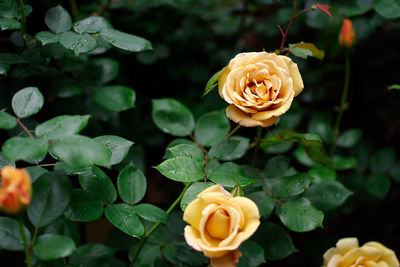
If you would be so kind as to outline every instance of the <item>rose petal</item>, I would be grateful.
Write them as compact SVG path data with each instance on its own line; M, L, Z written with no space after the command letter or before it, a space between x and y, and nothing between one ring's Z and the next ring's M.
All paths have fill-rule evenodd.
M329 249L324 253L323 258L324 262L324 266L328 264L328 263L331 259L332 258L335 256L336 252L336 247L335 249L334 247Z
M261 111L252 115L252 118L256 120L267 120L273 117L277 117L285 113L290 107L293 100L294 92L295 91L291 91L288 98L290 98L283 103L280 107L275 109L271 108L270 110L265 111Z
M234 105L231 105L226 108L226 113L227 117L231 119L233 121L240 124L241 125L247 127L252 127L259 126L266 127L270 126L274 124L276 120L276 117L272 117L265 120L256 120L252 118L249 114L244 112L238 108Z
M374 261L378 260L381 254L379 250L379 249L371 247L362 247L360 248L354 248L349 251L342 257L341 262L342 266L347 266L354 262L354 260L360 258L360 257L364 257L365 261Z
M295 91L295 95L293 96L296 96L301 93L304 87L303 81L298 68L297 64L292 61L289 57L283 56L279 56L287 65L291 76L293 80L293 90Z
M189 246L198 251L201 251L201 249L197 242L198 239L200 239L200 234L197 230L192 227L188 225L184 229L184 235L185 239Z
M346 253L352 249L360 247L359 246L358 239L356 238L342 238L336 243L337 253L344 255Z
M341 256L339 254L335 254L329 261L327 267L339 267Z
M223 256L218 258L212 258L210 259L210 263L212 267L236 267L236 263L240 262L239 261L239 259L242 255L237 248L236 250L232 251L231 251Z
M369 242L363 245L363 247L371 247L376 248L380 250L382 254L379 260L382 261L387 262L388 266L391 267L399 267L400 265L399 261L398 260L394 251L388 248L377 242L371 241L373 242Z

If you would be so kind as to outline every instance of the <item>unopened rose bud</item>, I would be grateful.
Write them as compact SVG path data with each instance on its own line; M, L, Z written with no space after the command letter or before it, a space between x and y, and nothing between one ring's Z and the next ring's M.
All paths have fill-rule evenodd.
M31 179L28 172L24 169L18 169L11 166L4 166L0 171L1 180L0 185L0 209L6 212L11 213L17 213L23 208L24 208L30 204L31 198L32 188L31 183Z
M342 25L342 26L339 37L339 44L344 47L349 48L353 47L352 46L356 41L356 37L355 33L351 20L347 19L344 19Z

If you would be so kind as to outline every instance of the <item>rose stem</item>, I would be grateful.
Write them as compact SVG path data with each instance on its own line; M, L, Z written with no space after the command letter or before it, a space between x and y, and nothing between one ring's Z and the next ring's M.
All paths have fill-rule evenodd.
M232 131L225 136L224 140L225 140L232 136L232 135L242 126L238 124Z
M19 117L17 118L17 122L22 129L27 133L30 138L33 138L33 136L23 123L21 121Z
M289 22L288 27L287 27L285 32L283 36L279 51L280 54L283 51L285 42L289 31L291 28L294 21L296 17L296 0L293 0L293 7L292 16Z
M259 146L261 141L262 131L263 128L260 126L258 126L257 129L257 134L255 150L254 149L253 156L251 166L254 167L256 163L257 157Z
M21 33L23 37L24 41L26 41L26 19L24 6L24 2L23 0L19 0L20 7L21 11Z
M29 246L26 235L23 220L21 215L19 215L19 225L23 242L27 266L29 267L33 266L31 264L31 259L29 251Z
M336 120L334 126L334 135L335 135L333 143L331 148L330 155L332 157L333 157L337 144L340 131L340 126L344 111L346 110L348 106L347 99L349 87L350 69L350 55L348 50L346 53L345 74L344 85L341 98L341 102L339 107L338 110L339 112L336 118Z
M158 222L144 235L134 256L129 266L129 267L133 267L141 251L147 240L158 227L158 226L162 223ZM166 212L168 216L171 212L175 207L181 200L184 194L189 187L192 183L193 182L188 182L178 197L171 205Z

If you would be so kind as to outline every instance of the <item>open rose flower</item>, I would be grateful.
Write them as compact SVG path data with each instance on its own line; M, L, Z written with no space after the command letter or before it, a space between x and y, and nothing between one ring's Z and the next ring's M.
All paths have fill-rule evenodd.
M1 180L0 195L0 209L1 209L9 213L17 213L24 207L30 204L32 187L31 186L31 180L28 172L24 169L18 169L11 166L4 166L0 171Z
M232 59L218 78L218 87L220 96L231 105L226 108L226 113L229 118L243 126L250 127L258 126L267 127L273 124L279 116L285 113L290 107L294 97L298 95L303 89L304 85L296 63L295 63L288 57L265 52L253 52L249 53L241 53Z
M394 252L381 244L377 242L369 242L360 247L357 238L343 238L336 243L336 247L330 248L323 256L324 263L323 267L399 267L400 265L398 260Z
M220 185L215 185L206 189L198 195L196 199L189 204L185 210L183 218L191 226L186 226L184 235L187 243L193 248L198 251L202 251L204 255L210 258L211 266L216 267L235 267L241 255L238 249L241 243L249 238L256 230L260 223L260 217L258 209L255 203L250 199L243 197L234 197Z

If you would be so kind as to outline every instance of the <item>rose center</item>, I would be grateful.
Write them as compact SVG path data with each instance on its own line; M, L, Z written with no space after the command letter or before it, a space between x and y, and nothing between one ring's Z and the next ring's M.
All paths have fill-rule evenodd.
M228 214L224 209L220 208L219 207L208 219L206 225L206 229L210 236L214 237L215 238L225 239L229 235L230 223L230 218Z

